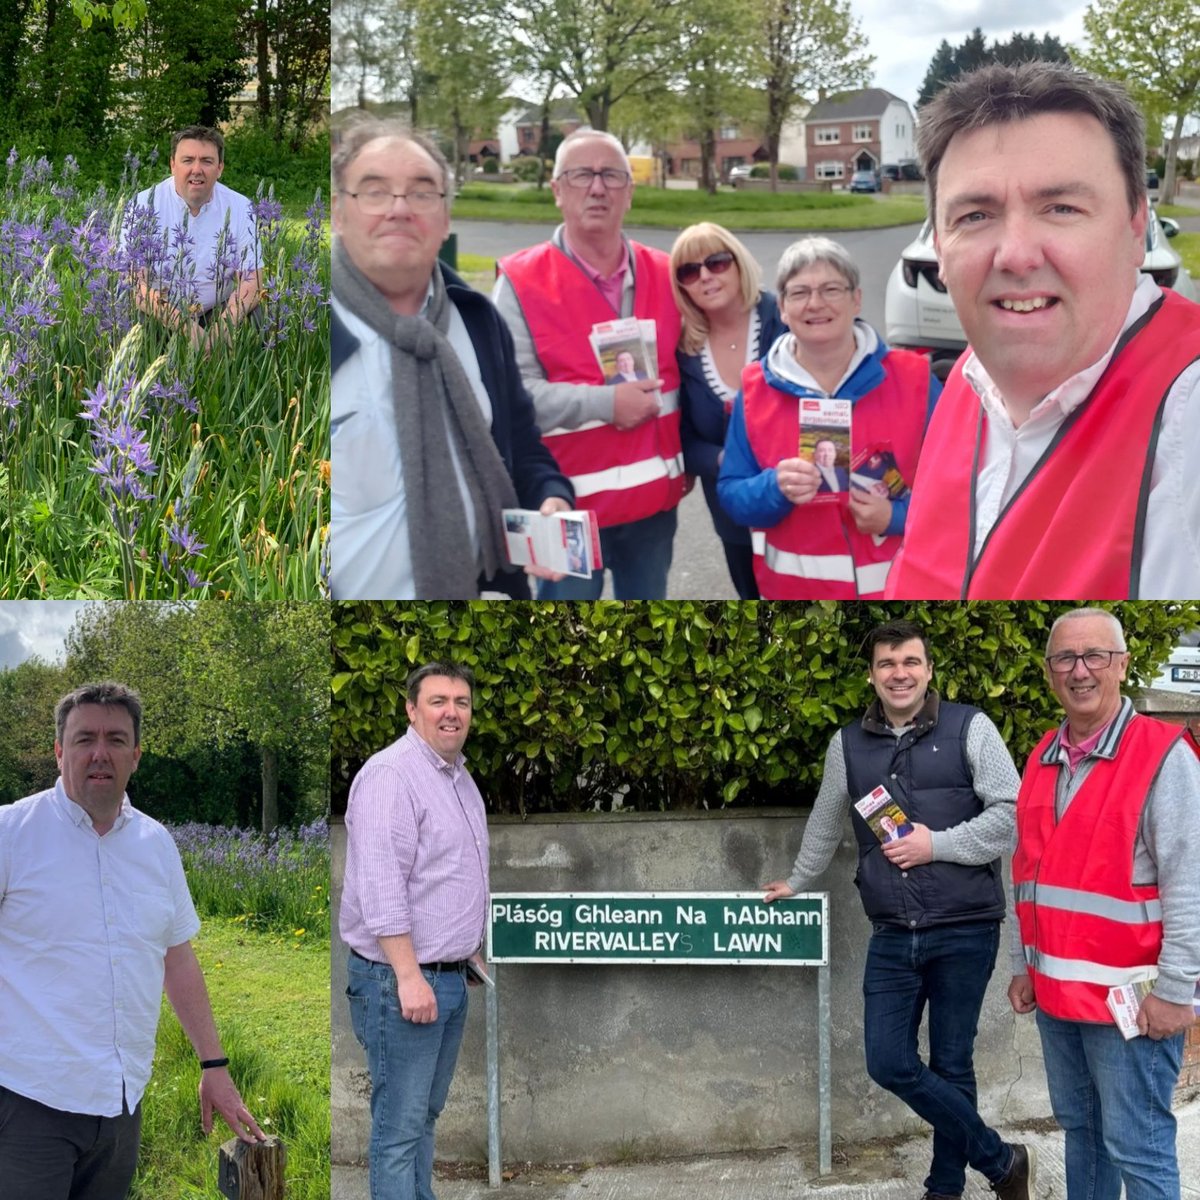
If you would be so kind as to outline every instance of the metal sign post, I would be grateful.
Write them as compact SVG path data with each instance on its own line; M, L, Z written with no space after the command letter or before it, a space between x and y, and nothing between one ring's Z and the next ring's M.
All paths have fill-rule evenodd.
M831 1012L827 892L803 894L766 905L760 892L497 893L490 896L486 954L489 963L759 965L818 967L819 1141L819 1174L826 1175L832 1170L831 1095ZM489 1131L489 1187L498 1187L501 1183L498 996L495 986L487 988L487 1059Z

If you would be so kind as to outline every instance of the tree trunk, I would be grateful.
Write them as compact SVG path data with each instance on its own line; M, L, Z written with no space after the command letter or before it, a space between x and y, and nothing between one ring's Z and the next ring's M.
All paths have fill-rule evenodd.
M279 820L278 807L278 751L272 747L263 746L260 751L261 759L262 799L262 832L267 835L276 828Z
M257 105L260 124L265 128L269 125L271 111L269 46L267 0L257 0L255 28L257 61Z

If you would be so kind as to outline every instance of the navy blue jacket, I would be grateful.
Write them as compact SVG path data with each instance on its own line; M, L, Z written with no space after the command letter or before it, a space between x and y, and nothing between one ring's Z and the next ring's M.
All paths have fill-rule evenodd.
M492 408L491 435L513 482L521 507L536 509L549 497L563 497L573 508L575 501L573 489L540 437L532 403L517 369L512 339L507 326L487 297L467 285L453 270L439 261L449 300L459 310L473 345ZM331 327L331 375L335 373L358 348L358 341L333 313ZM518 568L485 582L488 589L502 591L517 599L530 599L528 577Z
M716 491L719 455L725 444L728 421L724 401L716 395L706 381L701 355L676 352L681 375L681 438L686 471L700 480L717 535L724 541L746 545L750 543L749 529L734 522L719 504ZM758 349L758 358L763 358L777 338L788 331L781 318L775 295L763 290L756 305L760 323Z
M976 796L966 752L967 726L979 710L970 706L943 701L931 690L912 728L898 739L886 724L877 699L862 720L842 728L848 792L855 802L882 783L909 818L934 830L948 829L983 812L983 802ZM975 921L1004 919L1005 907L999 859L975 867L938 860L904 872L887 860L875 835L857 812L851 809L860 860L855 880L868 918L874 922L908 929Z

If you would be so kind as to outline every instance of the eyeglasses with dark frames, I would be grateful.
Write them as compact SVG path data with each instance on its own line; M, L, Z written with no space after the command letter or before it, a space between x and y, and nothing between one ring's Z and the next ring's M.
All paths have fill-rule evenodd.
M680 284L686 286L693 283L700 278L702 268L706 268L710 274L721 274L728 270L735 260L732 251L720 251L709 255L700 262L689 262L680 264L676 269L675 274L676 278Z
M852 290L848 284L828 283L816 288L802 287L787 290L784 297L786 301L801 304L807 304L817 297L828 303L837 303L844 299Z
M609 190L618 190L628 185L631 181L631 176L627 171L611 168L607 168L597 171L590 168L580 167L562 171L557 178L564 180L570 187L581 189L590 188L594 179L599 177L604 187Z
M1096 671L1107 669L1111 664L1113 657L1127 652L1120 650L1089 650L1082 653L1062 652L1047 657L1046 661L1051 671L1056 674L1066 674L1073 671L1077 662L1081 660L1089 670Z
M444 192L422 188L413 189L405 193L393 193L387 188L368 188L357 192L343 191L344 194L356 199L362 212L366 215L383 215L391 210L396 200L403 198L412 212L424 214L433 212L440 206L445 196Z

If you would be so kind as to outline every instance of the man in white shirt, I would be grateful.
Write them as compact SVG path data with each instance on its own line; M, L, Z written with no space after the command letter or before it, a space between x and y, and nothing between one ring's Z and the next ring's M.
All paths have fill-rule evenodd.
M1145 133L1142 115L1122 86L1059 63L985 67L949 84L923 111L919 138L940 269L972 348L951 374L924 441L902 551L889 576L887 596L902 599L1163 598L1200 595L1200 339L1200 309L1140 272L1146 249Z
M127 215L123 236L136 261L147 260L134 298L139 308L186 334L195 345L208 346L250 315L258 304L261 257L251 200L219 182L224 166L224 139L217 129L191 125L173 135L169 177L137 195L132 213ZM152 209L152 219L142 210Z
M200 930L177 849L164 827L132 807L124 789L140 758L141 699L120 683L87 684L62 697L56 708L56 755L61 775L53 788L0 809L0 1178L5 1200L121 1200L133 1176L140 1137L141 1099L150 1077L161 996L164 990L201 1062L201 1126L210 1133L214 1108L244 1142L264 1137L232 1082L213 1018L203 975L189 940Z

